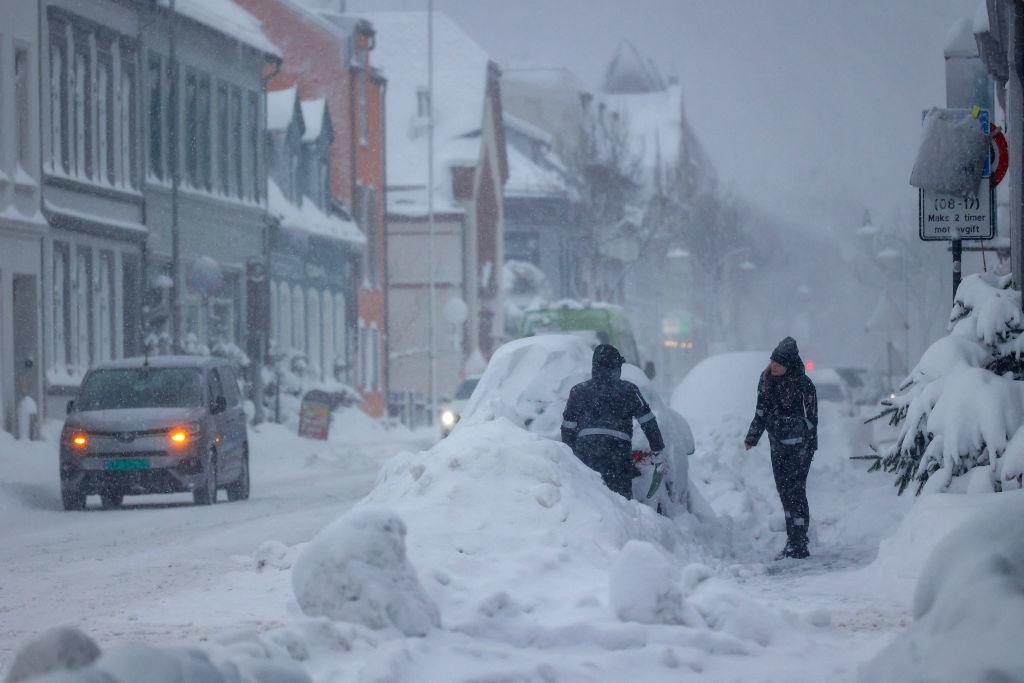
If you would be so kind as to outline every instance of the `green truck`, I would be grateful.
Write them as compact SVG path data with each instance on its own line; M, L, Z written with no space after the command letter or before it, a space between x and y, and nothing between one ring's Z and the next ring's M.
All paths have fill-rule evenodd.
M575 304L529 310L524 313L520 327L520 333L522 337L554 333L567 333L582 336L594 346L601 343L608 343L617 347L628 363L644 368L645 373L649 376L653 376L654 368L651 362L642 365L637 346L630 322L621 307L609 304L598 304L584 305Z

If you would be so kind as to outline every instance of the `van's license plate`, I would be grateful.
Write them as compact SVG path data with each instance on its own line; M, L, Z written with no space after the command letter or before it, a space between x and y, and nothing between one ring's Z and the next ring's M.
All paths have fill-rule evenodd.
M149 469L149 461L145 459L120 459L118 460L110 460L105 463L105 470L132 470Z

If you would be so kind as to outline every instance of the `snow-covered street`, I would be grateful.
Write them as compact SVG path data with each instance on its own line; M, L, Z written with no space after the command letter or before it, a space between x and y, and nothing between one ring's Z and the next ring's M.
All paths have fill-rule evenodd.
M57 623L75 625L101 640L139 639L155 643L199 642L226 630L249 627L261 630L275 624L278 616L263 596L236 592L232 573L249 571L253 556L263 543L271 540L290 545L303 542L369 491L382 461L402 448L426 446L422 438L391 439L353 444L301 440L281 426L266 425L252 429L252 499L228 504L222 491L219 504L210 508L193 507L190 495L129 497L120 510L101 510L94 501L87 512L70 514L61 511L57 473L55 432L46 443L15 442L0 432L4 476L0 477L0 508L4 521L0 537L0 660L7 663L20 642Z

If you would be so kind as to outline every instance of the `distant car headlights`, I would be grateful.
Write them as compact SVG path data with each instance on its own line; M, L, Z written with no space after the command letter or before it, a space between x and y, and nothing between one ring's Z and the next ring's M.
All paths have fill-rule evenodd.
M460 418L453 410L444 410L441 414L440 419L441 423L444 428L449 430L453 428Z

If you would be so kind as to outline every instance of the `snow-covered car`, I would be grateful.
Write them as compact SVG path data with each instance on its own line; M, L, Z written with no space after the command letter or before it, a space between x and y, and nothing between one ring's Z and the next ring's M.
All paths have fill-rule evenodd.
M63 505L66 510L83 510L88 494L99 494L104 507L118 507L126 494L191 492L197 506L215 503L219 488L226 488L229 501L249 498L248 439L246 421L234 369L221 358L190 356L179 357L129 358L99 365L85 374L77 398L70 402L60 442L60 482Z
M546 334L508 342L495 352L466 407L457 429L497 418L505 418L528 431L553 440L560 440L561 417L573 385L591 378L592 347L579 336L567 334ZM688 456L694 452L694 440L688 423L657 394L646 375L634 365L627 364L622 367L622 378L637 385L652 408L665 440L663 483L649 500L646 495L652 482L654 468L647 462L651 447L641 429L634 429L633 450L640 474L633 481L633 492L636 499L670 516L691 510L691 494L688 477Z
M815 386L819 404L830 404L842 414L852 416L857 414L854 400L845 382L836 370L830 368L814 369L807 373Z
M466 378L460 382L455 392L453 399L444 404L439 411L439 420L442 438L446 437L452 430L461 418L462 412L481 378L478 374Z

